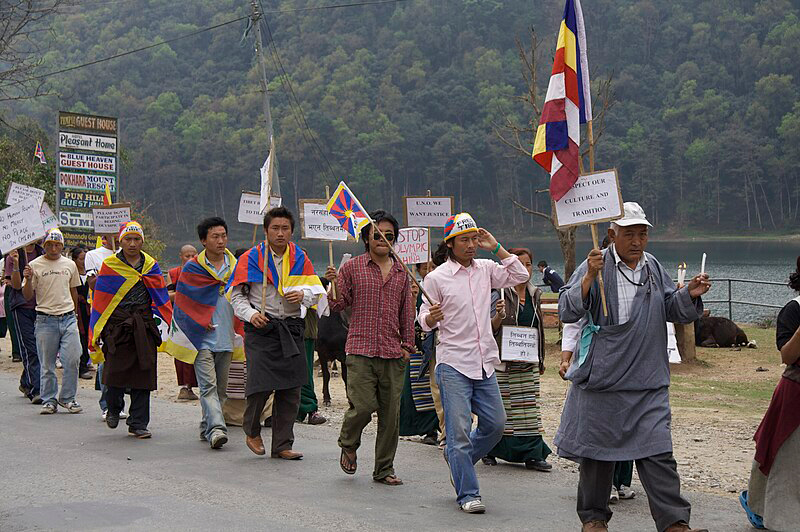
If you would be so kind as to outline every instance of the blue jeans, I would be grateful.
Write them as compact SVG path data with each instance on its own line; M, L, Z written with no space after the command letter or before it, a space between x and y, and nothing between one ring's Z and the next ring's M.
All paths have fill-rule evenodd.
M60 352L60 358L63 368L63 378L58 403L65 404L74 401L77 390L78 376L78 367L81 354L81 346L75 313L71 313L60 316L53 316L37 314L36 321L36 341L39 360L41 367L41 398L43 402L55 404L58 391L58 382L55 367L56 357Z
M461 504L480 498L478 481L474 466L481 458L488 454L501 439L506 421L506 415L495 375L479 380L470 379L446 364L439 364L434 371L439 386L444 413L446 433L446 452L457 495L457 502ZM472 430L472 412L478 416L477 428Z
M40 365L37 350L35 330L36 316L35 310L18 307L10 312L13 312L15 332L18 339L18 343L23 366L22 374L20 379L20 383L22 387L30 391L27 398L31 399L40 393Z
M209 441L214 432L222 432L227 435L227 430L222 409L227 397L227 389L228 377L232 356L232 352L213 352L207 349L200 349L194 362L194 369L200 393L200 402L202 410L202 420L200 424L201 437Z

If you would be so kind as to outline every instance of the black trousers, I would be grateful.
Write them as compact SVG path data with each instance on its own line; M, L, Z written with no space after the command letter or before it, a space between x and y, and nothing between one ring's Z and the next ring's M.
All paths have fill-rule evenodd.
M640 459L635 461L640 480L646 492L651 513L659 532L666 530L670 526L681 521L689 523L691 504L680 495L680 480L677 470L677 465L671 452ZM616 462L600 461L584 458L581 461L577 500L577 512L582 523L594 520L609 521L612 515L609 504L613 475Z
M128 426L132 429L147 429L150 418L150 391L141 389L129 389L128 392L131 397L127 422ZM126 388L107 386L106 391L106 398L108 409L108 413L118 415L122 410L124 406L124 395L126 392Z
M291 450L294 442L293 426L299 410L301 391L302 386L283 390L259 392L247 396L242 426L245 433L252 438L260 436L261 430L260 416L270 395L274 393L272 416L272 438L271 453L275 454L285 450Z

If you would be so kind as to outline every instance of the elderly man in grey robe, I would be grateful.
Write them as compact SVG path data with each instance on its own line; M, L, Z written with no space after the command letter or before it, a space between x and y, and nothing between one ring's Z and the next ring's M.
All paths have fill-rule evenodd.
M603 251L594 248L559 293L559 317L565 323L574 323L584 317L588 318L566 376L572 383L562 413L561 423L554 440L560 456L581 464L577 498L577 511L585 532L605 531L612 514L608 506L615 461L635 460L640 479L647 494L652 516L659 532L701 532L689 527L691 504L680 495L680 481L672 451L669 396L670 375L665 322L688 323L700 318L703 310L701 297L711 286L707 274L696 275L684 288L677 289L669 275L653 255L645 252L650 224L638 203L628 202L624 204L624 217L612 224L609 233L614 243ZM608 313L604 316L598 279L602 270Z

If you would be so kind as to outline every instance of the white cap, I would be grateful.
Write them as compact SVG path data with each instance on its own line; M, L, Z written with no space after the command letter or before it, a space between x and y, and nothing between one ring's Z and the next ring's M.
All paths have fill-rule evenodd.
M623 218L611 222L621 227L624 227L638 225L645 225L652 228L652 224L648 222L644 211L638 203L634 202L624 202L624 214Z

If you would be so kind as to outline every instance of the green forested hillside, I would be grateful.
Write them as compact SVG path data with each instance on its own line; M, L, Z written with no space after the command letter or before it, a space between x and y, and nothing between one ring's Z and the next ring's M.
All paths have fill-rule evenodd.
M545 189L548 177L536 164L500 143L492 128L508 115L525 125L531 113L514 98L526 93L515 38L528 42L532 27L540 40L539 99L544 96L564 0L419 0L339 9L300 10L338 3L334 0L272 0L263 2L276 47L323 155L312 145L270 54L267 58L284 201L293 206L299 197L321 197L325 185L344 178L370 208L386 207L399 212L402 194L452 194L460 207L503 229L530 232L531 219L512 208L510 197L529 205L535 189ZM745 232L796 228L800 219L800 1L776 0L583 0L594 84L613 73L614 102L598 147L598 167L618 167L626 200L638 200L659 225ZM251 33L244 37L244 21L147 51L49 78L50 88L59 94L9 106L8 113L31 117L50 133L49 151L52 155L56 111L63 109L121 117L121 144L128 158L122 173L122 196L140 201L174 238L188 237L199 216L216 212L234 220L240 191L258 187L258 170L268 151ZM246 15L251 8L246 0L83 0L66 10L53 22L54 40L42 71L66 67L142 46ZM549 231L540 220L534 231Z

